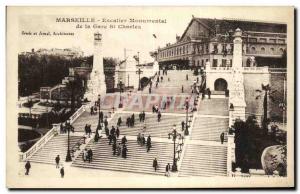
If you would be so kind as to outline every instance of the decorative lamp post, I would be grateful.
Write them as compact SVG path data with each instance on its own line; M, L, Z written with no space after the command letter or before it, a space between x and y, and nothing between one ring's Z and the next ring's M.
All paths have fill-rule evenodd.
M135 72L139 75L139 82L138 89L140 92L141 88L141 83L140 76L143 72L139 67L138 71Z
M188 117L189 103L188 97L187 97L185 102L186 114L186 122L184 134L187 135L185 136L189 135L189 130L188 129L189 125L188 121Z
M168 134L168 137L170 140L172 135L172 138L174 145L173 161L172 167L172 171L175 172L177 171L177 167L176 152L176 140L179 136L180 139L181 135L181 134L177 132L176 128L175 124L172 132Z
M69 119L66 121L65 128L68 133L68 145L66 158L66 162L68 162L72 161L70 150L70 131L73 131L74 129L74 127L70 124L70 120Z
M100 107L101 99L101 95L98 95L98 111L99 109L98 114L99 116L98 121L98 125L96 129L94 140L96 142L98 142L99 138L99 131L97 130L101 130L101 126L100 111Z
M121 96L122 90L122 86L123 84L121 78L118 84L120 95L119 109L120 108L124 107L123 106Z

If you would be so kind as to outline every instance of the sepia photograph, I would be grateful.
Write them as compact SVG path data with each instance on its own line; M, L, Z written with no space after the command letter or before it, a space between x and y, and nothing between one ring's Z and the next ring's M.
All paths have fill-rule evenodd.
M8 6L6 10L7 35L6 50L7 97L6 156L6 187L11 188L107 188L111 189L130 188L146 189L151 188L295 188L294 123L294 40L294 7L167 7L20 7Z

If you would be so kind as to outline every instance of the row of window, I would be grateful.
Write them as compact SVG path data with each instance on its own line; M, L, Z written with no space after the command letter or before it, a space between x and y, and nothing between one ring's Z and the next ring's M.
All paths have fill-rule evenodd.
M255 52L256 51L256 47L252 46L251 48L251 52ZM261 52L265 52L266 50L266 48L265 47L261 47L260 50ZM284 49L282 48L280 48L278 49L280 53L283 53L284 51ZM271 47L270 50L271 52L275 52L275 48Z
M254 43L258 42L265 43L272 43L285 44L285 39L276 39L268 38L270 39L264 38L249 38L249 40L248 38L249 42L253 42Z
M188 54L189 52L189 45L184 45L182 46L170 49L160 52L159 56L160 58L164 58L172 56L176 56L184 54Z

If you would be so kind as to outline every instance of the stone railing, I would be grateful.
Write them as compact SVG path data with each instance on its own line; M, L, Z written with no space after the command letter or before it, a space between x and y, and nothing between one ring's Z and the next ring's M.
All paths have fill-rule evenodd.
M42 147L55 135L59 133L60 124L53 124L53 126L51 130L50 130L38 141L28 150L24 153L20 153L19 156L19 161L23 161L27 159L31 156L38 150ZM70 118L70 122L71 124L85 111L85 107L83 104Z
M252 72L257 73L258 72L269 73L269 67L267 66L263 66L265 67L243 67L244 72Z
M227 136L228 137L227 144L227 176L232 176L232 163L235 162L235 150L234 135L228 133Z
M59 125L57 124L53 124L53 126L51 130L50 130L38 141L28 150L24 153L20 153L19 156L19 161L23 161L27 159L31 156L38 150L46 144L54 135L58 133L59 127Z

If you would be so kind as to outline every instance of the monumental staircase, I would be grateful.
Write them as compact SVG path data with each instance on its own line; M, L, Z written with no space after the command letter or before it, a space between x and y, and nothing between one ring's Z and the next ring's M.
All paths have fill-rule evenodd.
M226 161L227 163L227 147L225 146L200 145L195 144L188 144L186 151L184 155L183 160L179 174L180 177L193 176L211 177L214 176L226 176L227 172Z
M67 134L61 134L53 137L40 149L36 152L29 158L27 159L31 162L41 163L50 164L55 164L55 158L58 154L60 157L60 161L63 162L65 161L67 152L68 138ZM81 136L70 136L70 147L71 149L77 146L78 143L81 144L83 143L83 140Z
M144 122L140 122L139 119L138 114L135 113L135 125L132 127L127 127L126 123L126 119L132 115L134 113L116 113L113 117L109 124L109 129L111 129L111 125L112 126L116 127L117 125L118 118L121 117L122 121L122 123L120 127L119 126L121 136L122 135L130 136L134 136L136 137L138 133L144 134L146 136L151 135L152 137L156 137L167 138L169 133L171 132L175 124L177 129L181 129L181 122L186 120L184 115L180 116L177 115L163 114L162 115L160 122L157 121L157 114L147 113L145 117L145 124L144 126ZM147 129L143 130L143 128L145 125Z
M168 163L172 164L173 154L172 156L173 144L164 142L152 142L152 147L149 152L146 151L146 147L140 145L134 140L128 140L126 144L128 149L127 155L127 159L120 157L122 156L113 155L112 145L109 145L109 141L105 138L101 138L98 142L91 142L87 145L86 149L92 149L93 153L93 159L91 163L83 161L82 153L76 158L72 165L74 167L78 167L96 169L108 170L128 172L138 173L159 175L163 175L165 171L165 167ZM153 165L152 167L154 158L157 158L158 162L158 168L156 172L154 170ZM119 144L120 140L119 138L118 142Z
M166 75L162 75L162 70L159 77L163 76L163 81L158 83L158 87L156 88L155 89L155 84L157 77L157 76L154 78L152 86L152 93L161 94L178 94L182 93L182 85L184 89L184 93L186 94L191 92L191 87L196 79L198 77L193 75L193 71L189 70L169 70ZM186 75L188 75L188 80L186 80ZM148 87L144 89L144 90L148 91Z
M229 120L228 118L205 117L199 117L197 115L193 124L193 129L191 135L191 139L194 140L211 141L215 141L220 142L220 136L223 131L224 133L228 132ZM225 137L225 141L227 141L226 136Z
M228 98L215 98L207 99L207 95L206 98L202 100L203 99L199 98L198 103L198 109L197 113L201 115L201 114L206 115L214 115L227 116L229 115L229 111Z

